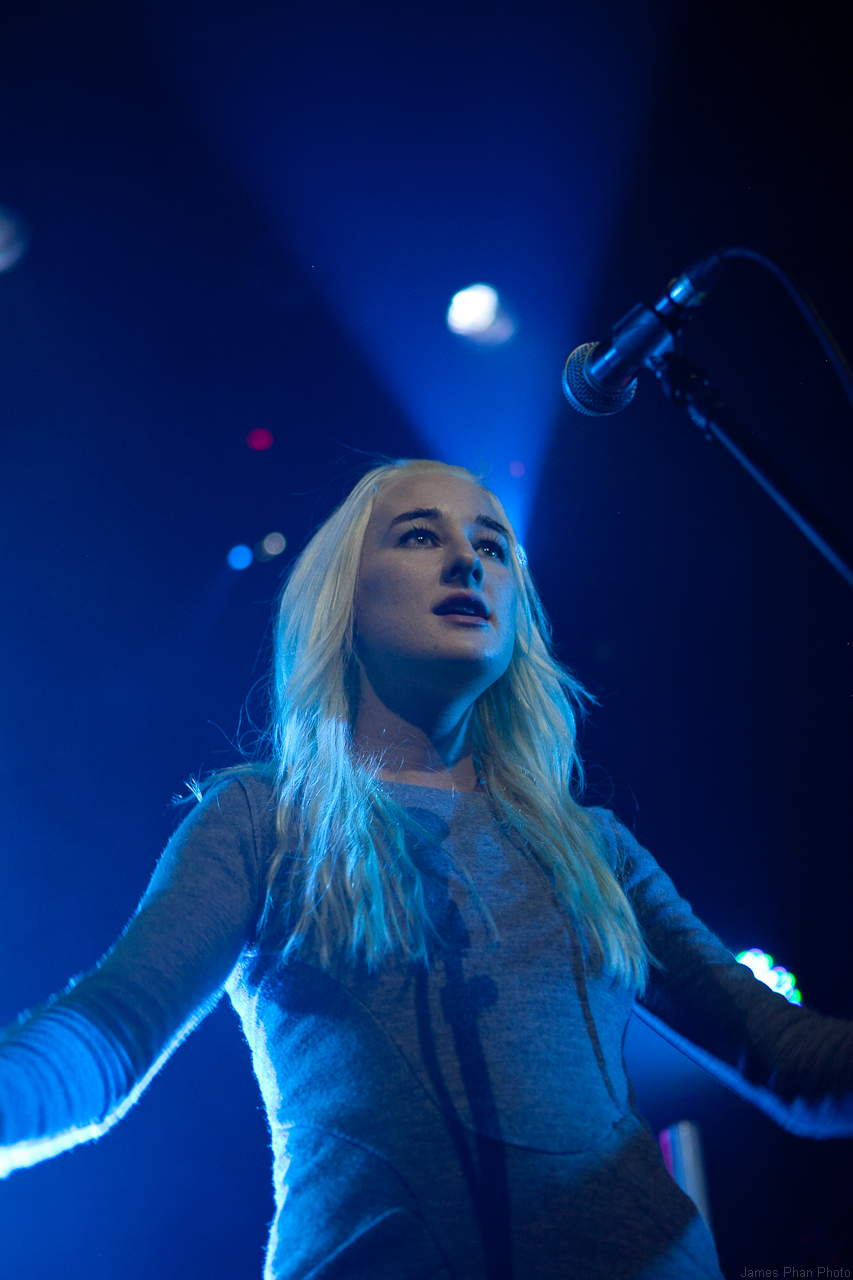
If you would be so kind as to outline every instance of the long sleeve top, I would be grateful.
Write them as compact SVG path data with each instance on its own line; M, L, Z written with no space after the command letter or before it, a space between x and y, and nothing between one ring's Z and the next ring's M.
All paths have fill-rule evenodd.
M557 1277L720 1280L713 1244L694 1207L667 1175L653 1137L635 1110L621 1050L632 1008L679 1048L795 1133L819 1136L853 1136L853 1025L792 1006L758 982L698 920L648 852L605 810L590 810L657 963L639 1002L631 986L590 970L582 938L535 855L498 827L488 796L387 783L393 798L412 811L421 834L413 848L438 944L428 967L392 955L372 971L356 960L322 967L308 944L287 962L258 933L268 865L277 841L273 795L262 777L247 775L218 783L183 822L164 852L138 911L114 949L97 968L0 1037L0 1173L24 1166L102 1133L123 1114L179 1042L226 990L243 1022L271 1129L277 1209L266 1261L266 1280L429 1280L549 1280Z

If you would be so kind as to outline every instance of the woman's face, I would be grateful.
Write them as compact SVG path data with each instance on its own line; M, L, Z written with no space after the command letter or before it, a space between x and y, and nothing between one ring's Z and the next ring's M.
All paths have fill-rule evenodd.
M403 477L390 484L376 499L365 537L356 596L357 653L374 688L382 697L383 687L399 691L407 682L412 691L475 698L506 671L513 653L517 589L510 563L510 546L502 516L487 491L475 483L439 472Z

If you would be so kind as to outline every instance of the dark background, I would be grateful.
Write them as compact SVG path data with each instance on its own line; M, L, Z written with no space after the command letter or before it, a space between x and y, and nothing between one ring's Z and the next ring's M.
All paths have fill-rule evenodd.
M128 919L176 819L169 800L189 775L234 761L245 697L261 717L270 607L285 566L375 453L483 460L521 526L562 655L600 700L583 733L592 801L612 805L733 951L759 945L796 974L809 1006L850 1018L851 591L719 446L710 444L647 383L624 415L587 422L559 403L559 356L606 331L639 298L652 303L677 271L718 244L746 243L778 260L808 291L846 351L853 349L848 180L852 160L850 42L839 6L811 7L806 18L769 4L645 5L414 5L118 4L7 3L0 18L0 203L18 210L31 236L26 257L0 279L0 528L2 535L0 718L0 1024L96 962ZM265 1120L234 1014L223 1004L185 1044L114 1134L0 1184L0 1269L15 1280L258 1277L271 1200ZM725 1272L834 1260L830 1240L853 1214L853 1147L790 1138L635 1025L627 1049L641 1104L656 1129L687 1117L702 1126L716 1236ZM687 340L750 429L852 538L853 414L822 353L780 287L751 264L735 264L693 323ZM519 337L504 349L471 355L444 329L443 313L452 291L482 277L510 291ZM236 573L224 563L228 548L277 529L289 540L285 557ZM268 453L247 449L245 434L257 425L275 433ZM526 479L513 491L505 463L527 458Z

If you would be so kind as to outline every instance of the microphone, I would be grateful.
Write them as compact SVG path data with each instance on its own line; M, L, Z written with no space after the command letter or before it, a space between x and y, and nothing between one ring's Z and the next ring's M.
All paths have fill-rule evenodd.
M608 416L625 408L634 397L637 387L637 375L641 367L654 368L656 360L677 349L677 339L685 322L718 281L726 265L721 252L693 264L671 282L664 296L653 309L641 303L632 308L613 328L610 343L587 343L580 346L569 356L563 372L562 383L565 396L575 410L589 416Z

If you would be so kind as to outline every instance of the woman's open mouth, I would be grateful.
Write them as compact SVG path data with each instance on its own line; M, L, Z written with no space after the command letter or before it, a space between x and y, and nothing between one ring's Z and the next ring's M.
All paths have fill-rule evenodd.
M437 615L450 617L457 621L461 621L474 624L481 624L489 619L490 612L484 601L478 596L468 593L455 593L447 598L434 608L433 612Z

